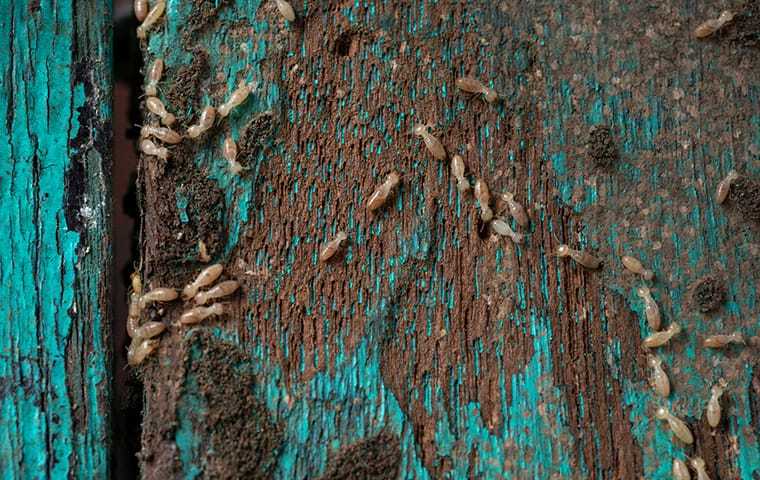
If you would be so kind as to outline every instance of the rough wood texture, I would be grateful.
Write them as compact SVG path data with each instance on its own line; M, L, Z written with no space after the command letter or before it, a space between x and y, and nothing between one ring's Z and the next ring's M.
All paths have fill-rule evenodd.
M0 478L106 478L108 474L110 363L110 184L107 174L110 170L111 67L110 2L29 2L12 0L4 5L0 26L0 107L4 120L0 125L0 230L5 238L0 254L0 448Z
M425 478L670 478L672 457L702 455L713 478L754 479L760 472L756 348L707 351L700 346L705 334L738 329L757 336L760 229L737 213L734 205L717 206L711 198L716 184L730 168L760 175L760 98L756 11L711 40L699 42L691 37L692 28L724 7L685 0L658 2L558 1L353 1L295 2L298 22L284 23L272 2L196 0L192 2L169 1L166 18L146 43L146 64L160 55L168 66L159 90L186 129L204 104L220 105L241 80L259 85L249 100L199 141L173 147L169 161L142 157L143 277L152 286L183 286L198 272L196 241L205 240L212 254L243 287L224 316L193 328L170 327L157 354L143 368L147 396L140 467L145 478L234 477L241 458L260 461L274 478L348 478L364 460L384 478ZM474 198L457 192L447 164L433 160L411 128L429 121L450 154L463 154L472 179L485 178L495 196L507 189L529 208L532 223L525 244L517 247L480 229ZM650 333L635 289L642 283L619 264L623 253L639 257L657 273L651 288L667 324L678 321L686 331L659 352L674 386L670 400L658 401L650 387L641 339ZM691 303L688 286L710 272L727 283L727 301L714 313L702 314ZM619 157L606 167L587 153L586 139L593 124L609 126ZM494 107L454 90L454 78L467 74L487 81L505 97ZM373 216L364 209L369 195L393 168L402 174L400 190L388 206ZM730 382L723 403L726 420L714 433L702 418L710 388L722 375ZM690 424L697 441L685 448L652 413L663 402ZM586 271L552 254L560 243L591 250L605 262L601 271ZM340 229L349 234L347 251L327 265L317 263L318 250ZM220 148L227 133L237 139L245 173L236 178L227 171ZM237 380L250 390L249 409L214 392ZM205 350L216 352L207 362L219 361L218 349L230 349L235 369L196 367ZM173 323L183 308L165 305L163 319ZM255 451L238 445L237 436L259 438ZM213 350L196 329L220 338Z

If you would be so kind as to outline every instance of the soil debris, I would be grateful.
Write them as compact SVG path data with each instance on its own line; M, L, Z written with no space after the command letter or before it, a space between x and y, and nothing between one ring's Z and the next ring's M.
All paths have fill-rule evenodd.
M751 178L741 176L732 183L729 192L729 201L741 214L747 221L760 222L760 182Z
M336 457L330 460L326 471L319 479L326 480L358 479L377 480L391 480L396 479L401 461L401 452L399 439L391 433L383 432L376 436L361 440L338 453Z
M185 30L181 33L184 45L189 45L193 43L199 33L203 32L213 25L216 21L220 10L226 7L231 3L230 0L194 0L190 9L191 12L187 18Z
M744 48L760 48L760 3L756 0L748 0L745 4L738 8L732 24L727 31L726 35L730 43L736 46Z
M606 169L614 166L618 158L618 152L613 139L611 131L608 126L596 125L589 130L588 140L586 146L587 152L593 162L595 167Z
M201 109L200 101L203 93L202 83L210 77L209 54L204 50L198 49L193 52L193 59L191 63L180 67L174 71L170 70L167 74L167 78L170 78L172 82L167 91L165 97L170 108L177 116L182 124L187 124L194 114Z
M694 304L700 312L707 313L718 309L725 300L726 296L726 288L722 280L712 275L708 275L695 282L692 287L692 299Z

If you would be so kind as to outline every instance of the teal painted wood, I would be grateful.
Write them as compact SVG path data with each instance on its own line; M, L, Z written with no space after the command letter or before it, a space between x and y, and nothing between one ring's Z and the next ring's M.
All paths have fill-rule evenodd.
M106 478L108 474L110 362L109 284L110 280L110 212L111 22L110 2L12 1L4 5L0 26L0 111L4 112L0 128L0 223L5 242L0 252L0 415L0 479L71 478Z
M254 115L271 109L276 117L273 146L255 156L249 176L231 177L220 155L223 135L215 135L191 161L224 191L226 243L220 258L247 290L242 308L210 329L250 353L256 394L284 430L273 478L317 478L341 449L382 431L394 432L401 441L400 478L670 478L672 458L701 454L715 477L753 479L760 469L757 416L757 361L751 352L707 352L698 345L705 334L740 329L747 335L758 335L757 279L758 230L712 200L715 185L731 167L760 175L760 89L756 51L739 50L727 40L697 43L689 33L702 20L720 10L688 0L661 2L513 2L395 1L293 2L304 26L282 23L270 1L188 2L169 0L165 23L150 37L146 57L163 56L170 71L192 60L191 48L206 49L212 60L202 102L221 103L240 80L259 82L260 89L221 125L235 137ZM473 197L458 195L445 167L431 160L418 141L406 135L415 122L433 121L446 147L464 153L472 174L488 179L493 191L512 188L530 207L534 223L526 246L495 245L476 238ZM148 384L146 423L170 407L176 435L157 440L154 431L145 437L144 477L155 477L155 455L175 450L182 478L201 477L216 449L200 432L210 410L191 382L170 390L177 403L167 405L164 386L176 379L176 342L167 338ZM663 403L651 393L639 340L649 334L634 280L618 263L624 252L638 256L658 273L653 291L667 322L678 321L686 328L673 347L661 352L675 390ZM688 285L708 272L727 278L729 303L715 316L697 315L689 304ZM585 153L585 133L595 123L612 126L622 155L612 173L595 171ZM405 181L390 210L378 217L365 216L362 204L389 168L399 168ZM500 108L466 100L453 89L453 79L465 73L488 79L507 99ZM713 437L702 418L711 385L722 375L730 380L724 429ZM585 273L551 256L559 241L594 250L606 262L601 273ZM652 414L661 402L689 421L697 436L696 448L684 448ZM346 255L333 266L317 266L318 247L342 228L352 238ZM204 4L213 19L189 46L183 36ZM188 199L176 194L177 218L187 224ZM149 189L155 160L143 158ZM180 274L189 279L196 264Z

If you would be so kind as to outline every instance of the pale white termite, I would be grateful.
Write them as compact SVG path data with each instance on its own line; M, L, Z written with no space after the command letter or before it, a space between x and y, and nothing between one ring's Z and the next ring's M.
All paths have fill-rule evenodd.
M669 325L668 328L662 331L654 333L645 338L642 344L644 348L654 348L662 346L666 344L676 335L682 330L679 324L674 322Z
M319 255L319 260L324 263L330 260L338 251L346 240L347 236L345 232L339 231L334 238L325 244Z
M223 118L227 116L233 109L243 103L248 97L251 92L255 87L253 83L247 84L241 81L236 89L232 93L226 102L225 102L217 108L218 114Z
M672 471L673 479L676 480L691 480L691 475L686 463L679 459L673 459Z
M649 288L645 286L637 288L637 294L644 302L645 307L644 309L646 318L650 328L656 331L660 329L661 325L661 317L658 305L657 304L652 296Z
M521 227L527 227L529 223L529 218L523 206L515 200L513 193L509 192L504 192L501 196L502 200L507 203L510 214Z
M220 264L214 264L207 267L200 272L193 281L184 287L182 291L182 298L186 300L194 297L198 292L202 288L212 284L214 282L219 278L223 271L223 266Z
M164 62L162 58L158 58L153 61L148 70L146 77L148 81L145 87L145 94L148 96L157 96L157 85L161 78L163 73L164 66Z
M708 401L706 411L706 415L708 423L711 427L716 428L720 423L722 410L721 409L720 400L728 384L725 379L721 378L716 385L711 386L711 395Z
M140 22L144 21L148 13L149 9L149 5L148 0L134 0L133 3L134 12L136 19Z
M128 311L127 325L127 332L130 337L135 337L135 333L139 325L140 316L142 311L142 308L140 304L140 298L142 294L142 283L138 273L134 272L131 277L132 289L129 298L130 299Z
M187 131L187 136L190 138L197 138L212 127L216 116L216 110L211 106L205 106L200 114L198 124L190 126Z
M697 473L697 480L710 480L710 478L706 471L706 467L704 459L700 457L694 457L690 459L690 463L692 467Z
M498 99L498 95L495 90L485 85L477 79L470 77L461 77L456 79L455 83L456 87L465 92L475 94L481 94L488 103L493 103Z
M469 181L465 178L465 164L463 158L458 154L453 156L451 162L451 171L452 175L456 178L457 182L457 187L460 192L464 192L470 189L470 185Z
M228 280L219 283L207 291L200 292L196 294L194 300L197 305L204 305L210 301L228 296L235 292L239 287L239 283L234 280Z
M493 217L493 212L489 205L491 198L489 189L486 183L482 179L478 179L475 184L474 190L474 194L478 202L480 209L480 216L482 221L489 222Z
M722 348L727 346L730 344L738 344L745 345L746 343L742 333L737 331L730 334L719 334L706 337L703 342L703 345L708 348Z
M670 392L670 383L667 375L662 366L662 360L654 355L648 355L648 363L653 370L651 379L652 385L656 393L665 398L669 396Z
M284 18L290 22L295 22L296 16L294 10L290 3L285 0L274 0L277 8L279 12Z
M156 288L142 295L139 300L141 309L143 309L151 303L158 302L167 302L172 301L178 298L178 294L175 289L162 287L160 288Z
M137 29L137 37L140 39L146 39L147 33L160 18L164 13L166 5L166 0L157 0L154 6L149 11L142 22L142 23Z
M157 339L140 339L136 337L132 342L128 350L127 357L129 366L135 366L143 362L147 356L157 349L159 342Z
M682 420L674 415L665 407L660 407L656 410L655 415L658 419L667 421L672 432L678 439L687 444L692 444L694 440L691 432L687 424Z
M374 212L383 206L391 195L396 186L399 184L400 180L399 174L394 171L387 175L385 180L373 193L370 197L367 203L367 208L370 212Z
M496 233L500 235L509 237L514 243L519 244L523 242L524 236L521 234L515 232L504 220L498 218L491 221L491 227L494 231Z
M653 271L644 267L641 261L631 256L623 256L621 260L625 268L635 274L639 275L646 280L651 281L654 277Z
M135 332L134 338L146 339L153 338L161 334L166 329L166 325L162 322L153 321L149 321L137 328Z
M592 255L586 252L570 248L567 244L560 244L556 251L556 256L561 257L569 257L577 263L589 269L598 269L601 265L601 261Z
M729 193L732 184L735 180L739 178L738 172L734 170L730 170L724 179L720 181L717 187L716 192L716 198L715 196L716 203L720 204L724 203Z
M237 161L237 152L238 154L237 146L234 140L231 136L227 136L224 141L223 146L223 155L225 159L228 163L229 170L233 175L237 175L241 173L245 168Z
M140 141L140 150L145 154L151 156L155 156L164 160L168 159L168 149L164 147L158 147L152 140L145 138Z
M167 111L163 103L159 98L151 96L146 99L146 106L149 111L154 114L160 117L162 123L167 126L171 126L175 122L176 118L173 114Z
M426 147L433 157L439 160L443 160L447 157L446 151L441 142L433 135L429 131L433 126L429 124L418 124L413 129L412 133L417 136L421 137Z
M704 22L697 27L694 32L695 37L699 38L699 39L708 37L734 19L734 13L728 10L724 10L717 19L710 19Z
M166 127L159 127L151 125L146 125L141 128L141 137L146 138L152 136L168 144L179 144L182 140L182 136L170 128Z
M221 316L224 312L224 308L222 304L218 303L215 303L207 307L198 306L184 312L183 313L179 320L181 324L186 325L195 324L199 323L209 317L214 316Z
M211 258L207 251L207 247L204 241L199 239L198 244L199 256L199 260L204 263L210 262Z

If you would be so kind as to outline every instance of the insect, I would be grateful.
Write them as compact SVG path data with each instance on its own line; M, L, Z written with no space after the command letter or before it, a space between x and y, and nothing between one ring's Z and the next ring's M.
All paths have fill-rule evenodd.
M674 322L669 325L668 328L660 332L656 332L645 338L642 344L644 348L653 348L662 346L666 344L676 335L682 330L679 324Z
M490 192L488 186L482 179L478 179L475 184L474 190L474 194L478 202L481 211L480 215L483 222L489 222L493 217L493 212L489 205L490 201Z
M710 480L710 478L706 471L706 467L705 462L701 457L694 457L690 459L690 463L692 467L697 473L697 480Z
M667 421L672 432L678 439L687 444L692 444L694 440L691 432L687 424L682 420L675 416L665 407L659 407L655 413L656 418Z
M194 300L197 305L203 305L209 302L209 301L228 296L235 292L239 288L239 284L235 279L221 282L207 291L196 293Z
M158 127L150 125L146 125L141 128L141 137L146 138L150 136L157 138L163 142L169 144L179 144L182 140L181 135L168 127Z
M573 249L564 243L558 246L556 252L556 256L561 257L569 257L577 263L589 269L598 269L601 265L601 261L592 255L586 252Z
M203 240L199 240L198 243L199 256L199 260L204 263L210 262L211 258L208 253L206 244Z
M140 141L140 150L145 154L151 156L155 156L159 158L164 160L168 159L168 152L167 148L163 147L158 147L154 142L149 139L145 138Z
M128 334L131 338L135 337L135 333L139 325L139 321L142 310L140 303L140 298L142 294L142 283L138 273L134 272L131 277L132 291L129 297L130 299L128 311L127 326L126 324Z
M241 81L236 89L232 93L225 103L219 106L217 110L221 118L226 117L233 109L243 103L248 97L251 92L255 87L254 83L248 84Z
M187 129L187 136L190 138L197 138L212 127L216 116L216 110L211 106L205 106L201 112L198 124L192 126Z
M691 476L686 463L679 459L674 459L673 462L672 468L673 480L690 480Z
M198 293L199 289L208 286L217 280L223 272L223 266L220 264L213 264L202 270L192 282L184 287L182 291L182 298L187 300L193 297Z
M721 416L721 410L720 399L723 394L725 389L728 385L725 379L721 378L716 385L711 386L711 395L708 401L706 411L706 415L708 423L711 427L715 428L720 424Z
M162 58L158 58L153 61L148 70L146 77L148 79L148 83L145 87L145 94L148 96L157 96L157 84L160 80L162 76L164 67L164 62Z
M386 202L395 188L400 183L400 178L397 172L394 171L387 175L385 180L374 192L370 197L367 203L367 207L370 212L373 212L382 207Z
M451 172L453 176L457 179L457 187L460 192L464 192L470 189L470 185L468 180L464 177L465 171L465 166L463 158L459 155L453 155L451 163Z
M724 10L718 18L708 20L699 25L694 31L694 35L699 39L705 38L710 36L734 19L734 13L728 10Z
M143 22L148 13L149 5L147 0L134 0L133 4L134 12L136 19L141 22Z
M431 134L429 130L432 129L432 125L428 124L418 124L413 129L412 133L417 136L421 137L431 155L438 160L444 160L447 155L445 149L437 137Z
M703 342L703 345L708 348L721 348L725 347L730 344L738 344L745 345L746 343L744 338L741 332L734 332L730 334L722 334L712 335L705 338Z
M166 329L166 325L163 322L151 321L144 324L135 330L134 338L147 339L155 337L161 334Z
M716 195L715 197L716 203L720 204L724 203L729 193L732 184L735 180L739 178L738 172L734 170L730 170L724 179L720 181L716 189Z
M171 288L162 288L156 288L146 293L140 297L139 304L141 309L145 309L145 307L151 303L158 302L167 302L172 301L178 298L178 294L176 290Z
M501 196L502 200L506 202L511 215L520 226L526 228L529 224L529 219L527 214L523 206L514 199L514 194L510 192L504 192Z
M162 123L167 126L171 126L175 122L176 118L173 114L167 111L162 101L156 97L148 97L146 100L146 106L149 111L154 114L160 117Z
M330 260L338 251L347 238L347 234L343 231L339 231L333 239L331 240L324 246L319 255L319 260L324 263Z
M455 84L457 88L465 92L475 94L481 94L488 103L493 103L498 99L498 95L495 90L484 85L483 83L476 79L471 77L461 77L456 79Z
M285 0L274 0L277 8L279 12L284 18L290 22L294 22L296 18L295 12L290 3Z
M523 242L524 236L521 234L515 232L504 220L498 218L491 221L491 228L498 234L504 236L508 236L514 243L519 244Z
M652 385L656 393L657 393L663 397L668 397L670 392L670 384L668 376L662 367L662 360L654 355L649 355L647 360L649 365L653 370L652 381Z
M226 136L223 146L223 157L227 160L229 167L230 171L233 175L237 175L245 169L236 159L237 155L237 148L236 144L231 136Z
M637 288L637 295L644 301L645 307L645 314L650 328L656 331L660 329L661 325L661 317L658 305L652 297L650 289L645 286Z
M640 275L647 281L651 281L654 277L653 271L645 268L641 262L637 259L631 256L623 256L621 260L625 268L635 274Z
M150 9L141 24L137 29L137 37L142 40L146 38L148 32L153 26L160 19L164 13L166 5L166 0L157 0L156 4Z
M198 306L186 311L182 314L179 320L181 324L185 325L196 324L211 316L221 316L224 312L224 308L222 304L218 303L215 303L207 307Z
M128 349L127 356L129 366L135 366L143 362L147 356L157 349L159 342L157 339L140 339L136 337L131 343Z

